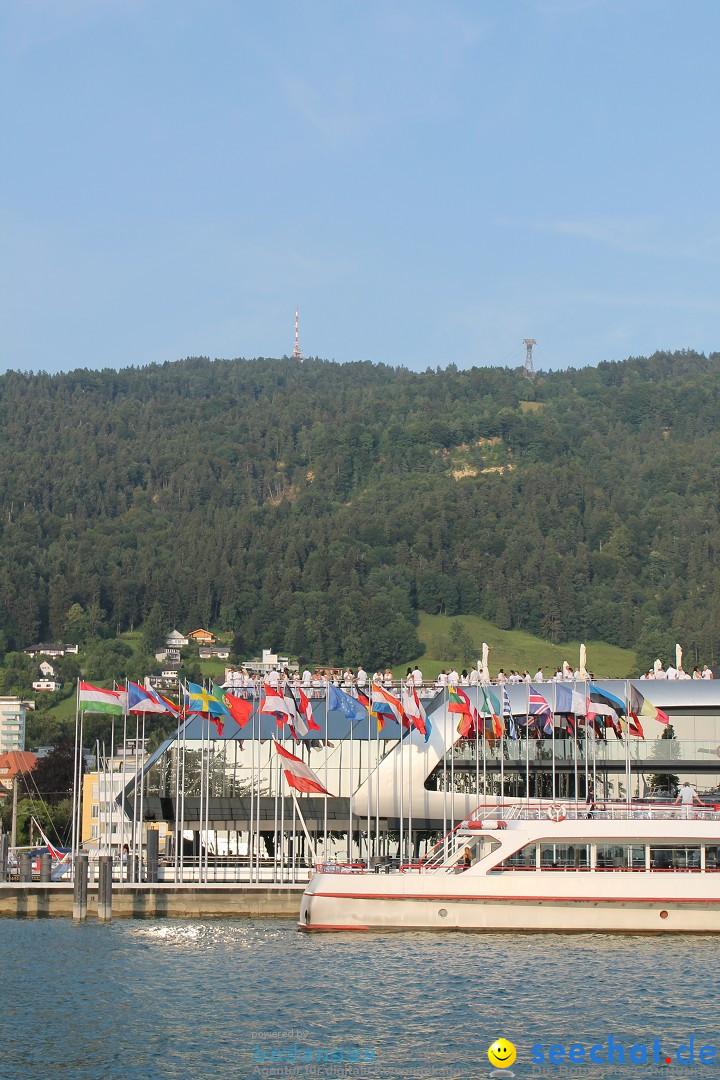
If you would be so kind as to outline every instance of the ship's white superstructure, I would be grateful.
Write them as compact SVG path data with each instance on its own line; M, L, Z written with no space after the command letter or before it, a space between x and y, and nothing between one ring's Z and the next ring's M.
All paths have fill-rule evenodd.
M421 862L384 873L381 866L321 864L302 897L299 926L307 930L416 930L439 929L503 931L596 931L638 933L693 932L720 932L720 808L612 804L482 806L465 819Z

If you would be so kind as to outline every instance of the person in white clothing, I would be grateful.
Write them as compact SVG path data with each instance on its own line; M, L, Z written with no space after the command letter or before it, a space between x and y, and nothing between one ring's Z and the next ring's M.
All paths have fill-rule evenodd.
M454 668L447 674L447 684L453 687L457 687L460 677L458 672Z
M703 666L702 679L712 680L714 676L712 671L707 664Z
M668 676L666 671L661 666L654 671L654 679L666 680Z
M685 808L687 817L689 816L690 810L694 803L702 804L694 788L686 781L681 788L679 793L675 801L676 805L681 804Z
M302 683L303 687L310 687L312 684L312 674L310 669L306 668L303 672L302 679Z
M266 676L266 682L268 686L274 689L278 689L280 684L280 672L276 669L271 669Z
M470 673L469 678L469 685L474 686L478 685L479 678L479 674L477 670L473 668Z
M413 683L415 688L418 689L422 688L423 684L423 675L421 669L417 666L412 670Z
M536 672L533 681L543 683L544 679L542 668L539 668Z
M367 673L361 665L360 665L357 672L356 679L356 685L359 690L364 691L367 684Z
M676 680L678 677L678 672L676 668L670 663L665 673L668 680Z

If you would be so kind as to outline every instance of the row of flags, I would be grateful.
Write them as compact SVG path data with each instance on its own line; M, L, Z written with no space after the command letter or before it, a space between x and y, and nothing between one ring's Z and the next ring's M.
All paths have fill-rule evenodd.
M185 710L185 714L206 716L214 723L219 735L223 735L226 719L232 719L242 730L253 712L253 703L213 684L210 689L191 682L183 686L182 705L177 705L153 689L129 681L126 690L105 690L80 681L77 700L81 711L121 715L146 713L169 714L176 718ZM533 723L547 734L552 732L554 714L566 716L569 730L573 734L579 717L596 727L611 727L619 738L625 732L644 739L641 717L648 717L667 725L669 716L650 702L631 684L627 701L591 682L588 697L566 684L556 684L554 709L537 688L530 683L525 724ZM359 690L357 698L332 685L328 689L328 710L341 710L352 723L374 716L380 731L388 718L407 730L415 727L428 741L432 727L415 687L403 688L400 699L377 683L372 683L370 698ZM482 701L475 707L462 687L449 687L448 710L460 716L458 731L464 738L476 732L491 734L495 739L507 734L514 740L519 736L507 689L503 685L501 701L490 687L480 686ZM312 706L302 688L287 684L280 688L264 684L258 711L262 714L274 716L280 728L287 724L294 739L322 730L314 719Z
M592 724L596 732L601 733L610 726L619 739L626 733L645 739L640 717L652 718L665 725L670 721L668 715L650 703L632 684L627 702L611 692L590 683L588 696L578 693L574 688L561 684L556 684L554 709L536 687L530 683L524 724L533 724L545 734L552 734L555 714L564 716L570 733L574 735L578 718L583 718L587 725ZM463 689L459 687L450 687L448 711L460 714L458 729L460 736L467 737L477 732L500 738L507 733L511 739L518 739L517 728L507 689L502 688L502 704L491 689L481 686L482 704L480 710L476 709Z
M252 714L253 703L213 684L210 689L191 682L183 686L182 705L177 705L154 689L128 681L126 690L107 690L79 680L78 689L78 706L81 711L114 715L152 713L189 718L195 715L207 716L222 736L226 719L231 718L242 730ZM669 721L667 714L654 706L632 685L627 702L591 682L588 698L562 683L556 686L554 709L540 692L530 684L525 725L534 724L546 734L552 734L555 714L564 715L570 733L574 735L576 723L581 717L598 732L610 725L619 739L626 732L644 739L640 717L650 717L666 725ZM415 687L404 688L401 700L374 682L369 697L359 692L355 698L334 686L328 687L328 710L340 710L353 722L375 716L380 730L389 717L409 731L414 726L428 741L431 726ZM482 704L478 711L461 687L449 687L448 711L459 714L458 732L463 738L475 733L501 738L506 733L514 740L519 736L507 689L503 686L501 702L490 687L481 686ZM279 727L287 724L293 739L321 729L314 719L311 704L301 687L274 687L264 684L259 713L274 716ZM288 785L303 793L330 794L308 764L273 740L274 749L282 759L282 769Z
M80 711L113 715L152 713L173 715L176 719L182 715L181 708L152 688L146 688L129 681L126 690L107 690L79 680L78 689L78 706ZM253 709L252 702L229 693L222 688L213 685L211 691L195 683L188 683L183 689L183 702L186 719L195 714L205 716L216 725L219 735L223 735L225 718L231 718L242 728L248 721ZM310 703L303 691L298 688L285 687L283 691L266 686L260 711L275 716L279 725L287 723L294 737L307 734L309 730L321 730L314 720ZM307 764L273 740L275 750L282 760L283 772L288 785L303 793L331 794Z

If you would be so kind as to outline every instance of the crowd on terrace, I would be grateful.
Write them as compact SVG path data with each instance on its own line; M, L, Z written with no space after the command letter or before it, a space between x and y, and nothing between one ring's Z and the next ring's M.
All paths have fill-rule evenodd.
M375 671L371 676L361 665L356 668L308 668L292 672L287 668L275 668L266 673L253 673L244 667L226 673L225 687L248 697L258 694L262 689L263 682L275 689L286 683L302 688L308 697L317 698L324 697L328 686L334 686L352 694L366 694L374 682L388 691L403 684L429 697L453 687L489 684L539 684L549 682L579 682L594 678L592 674L570 666L567 662L546 677L541 666L533 675L526 668L522 673L513 669L507 673L501 667L495 679L491 679L479 663L470 670L443 669L434 681L426 682L420 667L408 668L404 679L397 681L390 668ZM714 676L710 667L705 664L702 670L696 664L691 675L671 664L665 669L658 660L653 668L640 676L640 680L655 679L674 680L681 679L711 680Z

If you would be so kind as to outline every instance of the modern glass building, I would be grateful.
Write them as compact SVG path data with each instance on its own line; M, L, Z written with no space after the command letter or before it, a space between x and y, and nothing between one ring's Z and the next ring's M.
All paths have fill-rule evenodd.
M242 730L229 720L221 737L209 720L196 716L179 725L177 733L158 748L124 790L124 812L135 819L136 832L160 826L166 838L163 860L165 879L303 880L313 863L331 858L362 862L413 861L479 804L540 800L556 803L614 800L667 801L674 798L678 784L688 780L708 803L720 796L720 681L612 681L594 683L594 689L629 706L632 688L668 716L669 724L639 714L639 734L632 735L626 722L584 717L577 704L599 696L587 683L569 684L578 715L555 711L568 697L552 682L536 687L549 705L545 714L533 719L526 684L507 686L513 720L506 716L502 735L487 716L465 737L457 731L462 717L452 708L446 691L423 699L429 723L428 737L386 718L381 728L374 716L352 722L339 710L328 711L325 695L312 701L314 717L321 730L296 739L272 717L254 711ZM289 785L276 741L309 766L330 795L298 793ZM463 687L473 709L483 712L482 689ZM490 687L498 703L502 701L501 688Z

